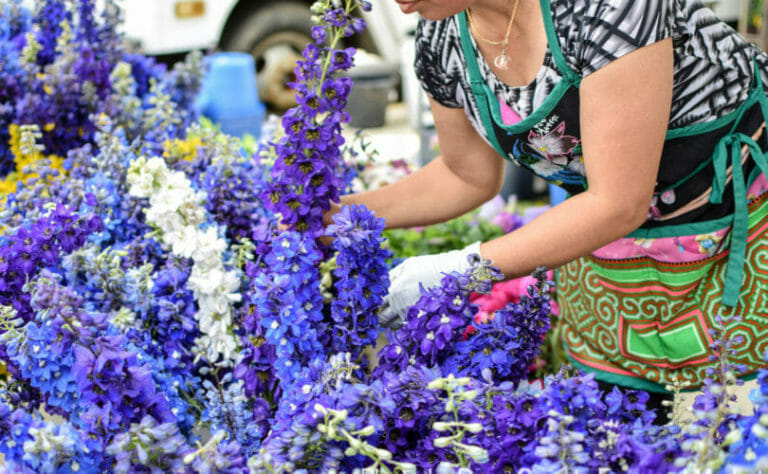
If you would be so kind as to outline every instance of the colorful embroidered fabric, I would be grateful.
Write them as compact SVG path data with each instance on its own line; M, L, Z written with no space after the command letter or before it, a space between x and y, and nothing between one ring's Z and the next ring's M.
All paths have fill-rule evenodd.
M607 246L592 255L570 263L558 270L558 300L564 320L563 336L569 358L580 368L598 372L598 378L608 382L651 391L664 391L663 386L679 379L696 387L702 384L705 369L711 366L709 346L712 342L708 329L716 326L715 315L739 314L743 319L728 326L728 334L746 336L733 362L747 365L749 373L764 365L763 355L768 347L768 187L763 176L750 187L750 195L758 197L749 204L749 230L743 282L738 305L731 309L722 304L728 257L729 228L708 234L653 239L650 243L622 239Z

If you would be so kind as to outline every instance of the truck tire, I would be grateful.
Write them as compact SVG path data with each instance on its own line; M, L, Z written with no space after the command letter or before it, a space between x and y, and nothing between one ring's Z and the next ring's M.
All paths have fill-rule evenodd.
M267 3L256 9L251 10L241 19L234 18L235 22L231 31L226 32L221 45L223 50L247 52L253 55L256 63L257 81L261 99L272 111L281 112L295 105L295 92L285 84L295 79L294 70L296 61L301 58L301 53L306 45L312 40L311 31L313 25L309 5L299 2L279 0L273 3Z

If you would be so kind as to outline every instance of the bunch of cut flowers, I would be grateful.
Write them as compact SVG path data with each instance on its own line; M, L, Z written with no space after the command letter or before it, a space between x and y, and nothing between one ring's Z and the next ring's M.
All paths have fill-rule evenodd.
M644 406L649 394L637 391L601 393L592 377L563 370L529 384L530 369L552 320L551 274L539 269L521 296L495 307L477 305L476 295L488 294L501 276L489 263L475 259L467 272L446 274L438 287L424 289L400 330L381 334L376 313L388 289L392 252L384 243L384 222L363 206L344 207L326 227L322 216L358 176L344 158L349 151L342 132L349 117L344 108L353 82L341 73L353 65L354 49L343 47L345 40L365 27L359 13L372 7L364 0L320 0L312 7L318 24L296 70L297 107L267 125L254 152L244 152L240 141L196 124L192 105L201 77L199 57L167 72L147 58L123 52L119 39L119 8L110 0L98 11L91 0L50 0L27 13L16 0L3 3L0 18L0 166L0 178L9 183L0 218L0 469L11 472L351 472L364 469L379 472L621 471L651 472L760 468L766 461L768 375L760 373L754 416L733 415L729 391L740 368L729 365L728 320L714 338L720 362L696 407L696 421L652 425L656 414ZM386 341L374 356L369 349L384 336Z

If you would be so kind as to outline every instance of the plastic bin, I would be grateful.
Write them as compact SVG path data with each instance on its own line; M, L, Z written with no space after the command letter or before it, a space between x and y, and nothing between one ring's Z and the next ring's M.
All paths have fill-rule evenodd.
M203 81L200 96L197 103L200 113L207 117L220 126L223 132L231 135L240 137L247 133L259 138L266 110L264 104L259 101L254 59L250 54L237 52L220 52L207 57L208 71Z
M350 126L357 128L371 128L385 126L386 111L390 95L397 82L397 70L392 66L383 62L358 65L354 67L347 74L354 82L349 95L346 109L350 116Z

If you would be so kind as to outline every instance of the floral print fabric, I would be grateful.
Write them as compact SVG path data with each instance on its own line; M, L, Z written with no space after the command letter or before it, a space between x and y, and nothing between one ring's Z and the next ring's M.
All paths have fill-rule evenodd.
M718 254L727 249L727 238L731 227L726 227L714 232L701 234L670 237L641 239L628 237L616 240L592 253L594 257L609 260L640 258L647 257L657 261L670 263L679 262L695 262ZM760 175L750 187L748 191L748 202L752 202L768 191L768 181L764 175Z

